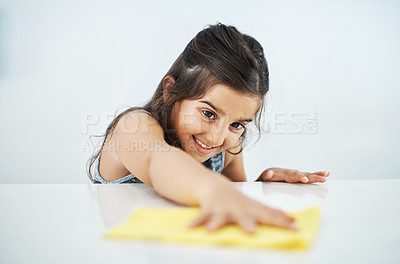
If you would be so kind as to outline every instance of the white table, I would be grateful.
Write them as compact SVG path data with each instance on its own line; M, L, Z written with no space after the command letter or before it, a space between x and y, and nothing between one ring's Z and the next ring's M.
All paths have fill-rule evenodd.
M0 263L140 263L266 263L400 263L400 180L331 181L324 184L315 184L309 185L281 183L234 183L236 187L252 197L273 206L286 210L300 210L312 205L319 205L322 210L321 227L317 237L310 249L301 251L266 250L231 247L190 245L154 242L124 242L104 239L103 234L111 227L130 215L136 206L150 206L161 207L176 206L156 194L154 190L142 184L106 185L80 184L67 184L63 185L49 184L0 184Z

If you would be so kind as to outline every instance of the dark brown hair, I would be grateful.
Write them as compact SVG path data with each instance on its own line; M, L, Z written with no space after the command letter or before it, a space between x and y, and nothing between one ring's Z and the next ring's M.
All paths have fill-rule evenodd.
M143 107L132 107L124 111L114 118L107 128L105 134L99 137L104 137L101 148L92 155L88 161L88 177L93 181L91 168L101 152L108 135L112 132L119 120L127 113L140 109L148 111L160 124L163 129L165 141L170 145L182 148L171 122L171 113L175 104L186 99L196 99L202 97L210 87L216 84L224 84L248 96L255 96L261 99L262 103L256 114L254 123L258 130L260 139L260 121L264 106L264 97L269 89L269 71L262 47L259 42L252 37L241 33L234 27L219 23L215 25L210 25L198 33L188 44L184 50L176 60L160 82L152 98ZM167 101L163 99L164 88L163 81L166 76L172 76L175 81L174 85L168 89ZM240 137L241 151L234 153L228 152L235 155L239 154L244 148L246 129Z

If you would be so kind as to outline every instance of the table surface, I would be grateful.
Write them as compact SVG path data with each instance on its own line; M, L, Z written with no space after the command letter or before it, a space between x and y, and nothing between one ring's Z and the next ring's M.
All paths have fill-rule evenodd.
M299 251L251 249L235 247L204 245L191 245L150 241L129 241L107 240L103 236L106 231L129 216L137 206L165 207L178 206L157 195L153 189L143 184L100 185L86 184L0 184L0 263L164 263L288 263L361 263L400 263L400 180L350 180L348 181L329 181L323 184L302 184L249 182L232 184L249 196L271 206L285 210L301 210L314 205L321 206L321 223L320 230L311 248Z

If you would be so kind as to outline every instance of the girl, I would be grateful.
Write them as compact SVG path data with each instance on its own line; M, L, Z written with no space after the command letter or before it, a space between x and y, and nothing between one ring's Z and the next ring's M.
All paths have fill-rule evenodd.
M250 122L254 122L260 134L260 120L264 104L264 97L269 89L269 73L262 46L253 38L240 33L235 27L218 23L201 31L192 39L161 81L151 100L143 107L132 107L118 115L107 128L101 149L89 161L89 178L95 183L144 183L152 187L161 195L176 202L188 205L201 207L203 213L191 222L190 226L206 225L209 230L215 230L229 223L240 225L245 231L253 232L257 224L262 224L294 229L294 219L283 212L269 207L245 196L232 185L229 181L246 181L243 165L243 151L246 128ZM263 171L258 180L312 183L325 181L330 172L303 173L298 171L278 168L271 168ZM94 177L91 172L91 168L95 162Z

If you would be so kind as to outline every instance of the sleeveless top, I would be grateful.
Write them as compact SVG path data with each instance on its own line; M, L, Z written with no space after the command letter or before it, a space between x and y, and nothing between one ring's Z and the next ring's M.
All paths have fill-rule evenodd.
M107 181L103 179L99 172L99 168L101 153L100 153L95 163L95 167L93 183L98 184L111 184L132 183L143 183L137 177L132 174L126 176L122 178L118 179L114 181ZM224 167L225 151L223 151L211 157L207 160L201 163L204 165L204 166L218 173L222 173L222 171Z

